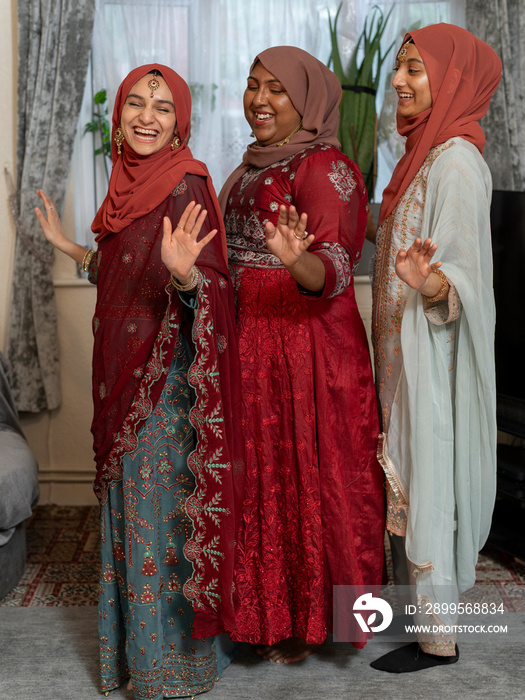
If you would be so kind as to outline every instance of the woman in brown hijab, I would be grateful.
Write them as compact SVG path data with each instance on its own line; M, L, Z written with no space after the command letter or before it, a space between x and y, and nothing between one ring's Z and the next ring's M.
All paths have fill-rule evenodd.
M247 483L236 577L237 629L231 634L235 639L260 645L259 654L274 662L289 663L304 658L323 642L332 627L332 586L339 584L380 584L383 558L383 482L376 455L379 426L366 334L355 301L353 275L364 239L367 215L367 197L360 171L339 149L337 137L341 88L335 75L311 55L295 47L275 47L258 54L251 68L244 99L245 115L256 137L221 192L229 253L229 263L236 296L236 321L240 347L243 396L243 423L247 453ZM367 636L362 632L354 646L363 647Z

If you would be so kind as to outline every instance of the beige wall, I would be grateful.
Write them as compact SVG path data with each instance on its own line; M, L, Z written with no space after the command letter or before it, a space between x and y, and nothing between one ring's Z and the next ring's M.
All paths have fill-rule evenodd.
M27 439L39 463L41 491L40 503L54 503L66 505L96 503L91 484L94 470L91 445L90 425L92 412L90 380L90 368L92 345L91 322L95 300L95 288L84 280L77 279L74 263L58 252L53 271L57 302L62 398L61 407L55 411L21 417ZM4 138L0 140L0 162L14 174L16 153L16 95L17 89L16 0L0 0L0 82L4 99L12 95L12 104L4 104L2 123ZM0 176L0 302L0 349L5 353L6 345L7 317L12 276L15 233L7 202L7 195L4 178ZM370 316L370 291L367 279L358 277L356 287L358 301L368 328ZM72 197L73 183L71 179L63 219L65 230L74 233L74 223Z

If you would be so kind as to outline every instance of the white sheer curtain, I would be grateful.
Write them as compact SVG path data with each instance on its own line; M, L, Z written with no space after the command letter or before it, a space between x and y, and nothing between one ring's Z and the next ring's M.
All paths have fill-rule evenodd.
M133 67L146 63L157 62L171 66L191 85L193 100L193 123L190 145L195 157L207 163L217 190L240 160L249 138L250 131L243 116L242 97L250 64L257 53L270 46L283 44L300 46L326 63L331 55L328 13L335 14L340 0L267 0L263 3L252 0L97 0L93 44L91 83L86 90L83 112L80 116L75 155L76 228L78 241L92 245L90 226L95 209L103 199L105 188L101 156L96 156L94 169L92 163L93 141L90 136L82 136L84 124L91 119L91 95L105 87L109 97L109 117L112 113L114 93L123 78ZM355 13L346 11L345 15L355 28ZM355 41L351 28L346 34Z
M253 0L96 0L96 7L91 70L79 123L74 159L75 201L77 240L92 246L91 220L107 189L100 155L93 166L93 139L89 136L82 136L84 124L91 120L91 97L99 89L106 88L109 98L109 118L113 107L113 97L120 82L131 69L140 64L157 62L172 66L191 86L193 97L193 124L190 145L195 156L207 163L217 190L242 157L250 132L243 115L242 98L249 68L255 55L265 48L282 44L300 46L327 64L331 53L328 14L335 16L340 0L267 0L263 3ZM462 6L464 0L416 1L404 0L396 3L385 39L388 43L402 35L406 27L418 21L423 25L438 21L463 23L461 9L457 17L453 13ZM378 4L387 12L393 3L378 3L374 0L345 0L338 24L340 47L343 57L349 57L371 6ZM392 133L395 123L392 108L385 103L383 136L388 140L381 150L379 179L376 191L379 197L398 156L399 145ZM387 75L382 84L389 85L391 64L387 61L383 69Z

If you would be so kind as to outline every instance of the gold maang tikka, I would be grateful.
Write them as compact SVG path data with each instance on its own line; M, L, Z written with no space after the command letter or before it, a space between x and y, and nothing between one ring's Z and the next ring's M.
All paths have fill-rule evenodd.
M147 85L151 91L151 93L150 97L153 98L154 96L154 91L158 89L160 87L160 83L157 76L157 72L155 69L155 72L152 78L148 81Z
M401 63L406 59L406 57L408 46L411 42L410 38L409 40L405 42L399 51L397 57L397 61Z

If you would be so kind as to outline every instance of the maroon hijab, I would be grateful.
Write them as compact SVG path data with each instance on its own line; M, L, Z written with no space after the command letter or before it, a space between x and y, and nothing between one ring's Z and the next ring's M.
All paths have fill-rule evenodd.
M113 166L107 195L92 224L92 229L97 235L97 243L111 233L118 233L134 221L141 218L156 208L175 188L187 172L206 177L208 189L215 196L211 178L205 164L194 158L186 142L189 136L191 123L191 95L187 83L172 69L160 64L150 64L138 67L130 72L121 84L116 95L112 121L112 137L111 141ZM177 150L171 150L171 144L148 156L142 156L134 152L126 142L121 145L122 155L118 154L114 138L115 131L119 126L123 107L131 89L142 77L155 70L161 74L171 91L175 107L176 125L181 143ZM226 243L218 203L214 201L221 227L220 234L226 260Z
M413 117L407 118L397 115L398 133L407 137L405 153L396 166L389 184L384 191L379 220L379 225L388 217L423 163L429 151L434 147L454 137L461 137L473 143L482 154L485 140L479 121L487 112L491 97L499 83L501 75L501 61L492 48L469 32L457 26L441 23L410 32L404 36L403 44L411 38L422 58L428 73L433 104L431 108Z

